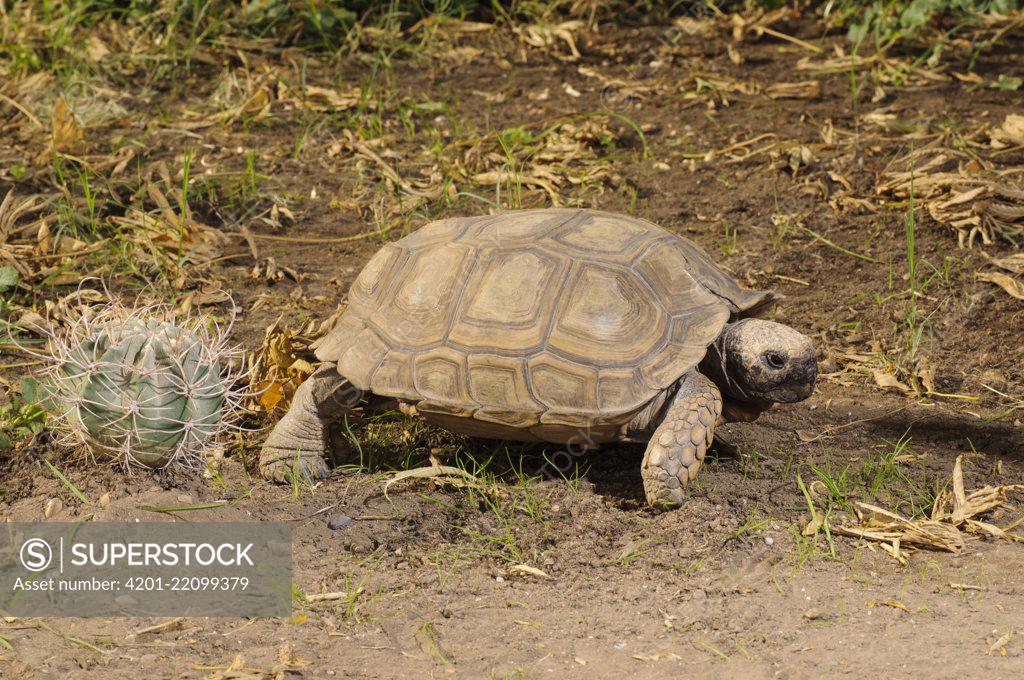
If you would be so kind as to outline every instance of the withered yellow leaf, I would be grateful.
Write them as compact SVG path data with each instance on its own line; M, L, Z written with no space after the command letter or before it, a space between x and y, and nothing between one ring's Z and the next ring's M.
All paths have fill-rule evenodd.
M84 137L84 133L78 124L74 115L63 98L58 98L55 103L52 118L52 142L55 151L64 152L71 152L80 140Z
M271 381L258 384L259 393L259 403L268 413L274 410L284 397L282 383L278 381Z

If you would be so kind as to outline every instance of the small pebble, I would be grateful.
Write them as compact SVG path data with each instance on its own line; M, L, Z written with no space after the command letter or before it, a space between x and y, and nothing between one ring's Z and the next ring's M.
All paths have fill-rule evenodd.
M332 530L338 530L344 527L351 522L351 518L346 515L341 515L337 517L332 519L328 523L328 528Z
M50 498L44 506L44 518L48 519L60 512L63 507L61 500L56 498Z
M765 536L764 539L765 544L770 546L774 544L774 539L770 536Z

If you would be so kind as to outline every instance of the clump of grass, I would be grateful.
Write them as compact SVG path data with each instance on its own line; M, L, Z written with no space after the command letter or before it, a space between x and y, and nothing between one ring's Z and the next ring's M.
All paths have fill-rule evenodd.
M46 422L46 412L38 403L37 395L39 391L35 381L27 378L21 381L19 394L10 393L8 400L0 405L0 453L11 450L16 441L36 436L43 432Z
M923 59L937 59L953 35L969 33L969 29L985 26L987 20L1008 14L1020 8L1019 0L895 0L834 0L824 5L823 14L826 20L847 26L847 35L850 43L857 47L868 43L880 52L898 45L925 46ZM980 46L986 46L992 37L982 35L977 39Z

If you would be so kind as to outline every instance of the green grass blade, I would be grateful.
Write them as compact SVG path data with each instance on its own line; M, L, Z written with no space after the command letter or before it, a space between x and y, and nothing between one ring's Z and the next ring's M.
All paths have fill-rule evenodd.
M198 510L213 509L222 507L226 505L226 501L212 502L178 506L143 506L142 509L147 511L161 513L169 513L183 511Z
M91 505L91 503L65 476L62 472L48 461L43 461L59 480L85 505Z

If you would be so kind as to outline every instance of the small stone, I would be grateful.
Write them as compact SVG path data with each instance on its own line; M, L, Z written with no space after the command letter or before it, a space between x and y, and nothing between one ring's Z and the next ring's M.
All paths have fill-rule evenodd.
M334 530L338 530L344 527L351 522L351 518L346 515L341 515L330 520L327 525L329 529Z
M821 611L817 609L812 608L804 612L803 618L810 621L819 620L826 618L826 615Z
M612 647L613 649L620 650L626 647L626 642L622 641L618 641L614 643L613 642Z
M48 519L60 512L63 507L63 505L59 498L51 498L46 503L44 507L44 518Z
M501 576L500 575L495 577L495 581L499 583L504 583L505 581L505 579Z
M764 536L764 541L766 545L770 546L774 544L774 540L773 537L769 536Z

